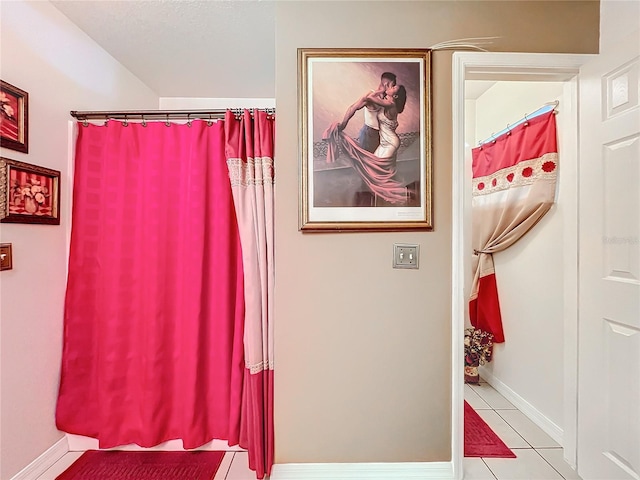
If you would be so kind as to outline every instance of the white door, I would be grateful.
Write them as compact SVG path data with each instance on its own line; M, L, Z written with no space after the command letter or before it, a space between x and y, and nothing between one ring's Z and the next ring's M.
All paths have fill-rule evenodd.
M583 66L580 73L580 123L579 284L578 473L585 480L640 479L640 146L639 65L640 33L636 33Z

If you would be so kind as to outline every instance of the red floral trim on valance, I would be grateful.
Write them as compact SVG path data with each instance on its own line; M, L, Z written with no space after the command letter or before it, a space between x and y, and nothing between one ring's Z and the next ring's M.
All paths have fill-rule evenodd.
M485 195L515 187L530 185L536 181L543 178L555 181L557 175L558 153L548 153L539 158L521 162L516 165L498 171L493 174L473 179L473 195Z

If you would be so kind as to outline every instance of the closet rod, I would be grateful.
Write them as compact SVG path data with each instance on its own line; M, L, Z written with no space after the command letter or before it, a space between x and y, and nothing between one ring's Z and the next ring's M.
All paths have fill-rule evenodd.
M530 114L525 114L524 117L513 124L508 124L506 128L501 130L497 133L493 133L490 137L483 141L478 142L478 147L494 141L499 137L504 134L509 132L515 127L525 122L550 111L554 111L554 113L557 113L556 109L559 105L559 101L557 100L555 101L547 103L532 113Z
M137 119L144 120L154 120L165 119L163 120L178 119L194 120L197 119L224 119L227 110L231 110L235 114L242 114L246 108L228 108L230 109L191 110L142 110L120 111L70 111L71 116L79 120L111 119L120 120L133 120ZM253 114L254 111L264 111L270 114L275 114L275 108L258 108L260 109L247 108L247 110Z

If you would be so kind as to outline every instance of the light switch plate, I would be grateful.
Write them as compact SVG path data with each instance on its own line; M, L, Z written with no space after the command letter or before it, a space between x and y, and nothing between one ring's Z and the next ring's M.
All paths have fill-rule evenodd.
M419 269L419 245L411 244L394 244L393 257L393 268L414 269Z
M7 270L12 269L12 243L4 243L0 245L0 270Z

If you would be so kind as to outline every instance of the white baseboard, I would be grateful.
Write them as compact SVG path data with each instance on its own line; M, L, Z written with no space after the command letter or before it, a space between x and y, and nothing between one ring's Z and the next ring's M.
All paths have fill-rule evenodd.
M35 480L39 477L59 460L67 453L69 452L67 438L63 437L52 446L39 456L32 462L14 476L13 476L11 480Z
M496 390L546 433L554 439L558 444L563 445L563 429L556 424L543 414L537 409L509 387L498 379L486 369L481 369L480 376L484 379Z
M276 464L273 468L270 480L389 480L454 480L452 462L408 462L406 463L341 463L329 464L325 463L303 464Z
M120 446L113 448L113 450L142 451L179 451L184 450L182 440L171 440L155 446L147 448L133 444ZM66 434L68 441L69 451L76 451L99 450L99 443L97 439L80 435L70 434ZM215 451L245 451L238 446L230 447L227 441L219 440L214 440L210 442L196 449L196 450Z

